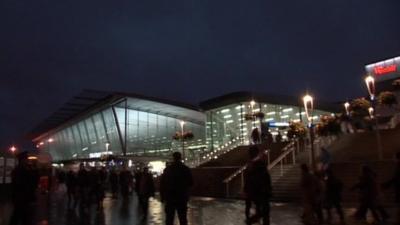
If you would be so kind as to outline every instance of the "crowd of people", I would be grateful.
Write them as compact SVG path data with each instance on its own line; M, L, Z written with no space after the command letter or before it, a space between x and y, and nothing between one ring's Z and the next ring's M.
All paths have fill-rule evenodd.
M87 214L91 207L94 203L98 211L102 210L106 191L109 190L112 198L122 198L123 204L128 204L131 195L136 194L138 202L138 209L143 221L147 219L150 197L155 197L155 183L153 175L147 166L143 166L142 168L131 172L125 164L121 170L114 168L107 169L104 167L87 167L81 162L78 171L68 170L57 170L53 184L46 185L46 188L42 189L42 193L50 195L55 193L60 194L65 194L67 198L67 210L74 210L78 209L82 212ZM193 183L191 171L187 166L182 163L182 154L176 151L173 155L173 160L166 167L160 179L160 191L161 201L165 204L166 222L167 225L172 225L174 220L174 216L176 211L181 225L187 225L187 204L189 200L189 190ZM18 155L18 165L14 170L12 174L12 181L13 201L14 209L10 221L10 225L26 224L30 224L30 220L32 211L30 205L35 201L38 187L40 186L38 169L28 160L28 154L25 152Z
M330 165L330 155L328 149L322 148L320 153L319 164L315 169L311 170L308 165L304 164L300 165L301 173L300 187L303 207L302 219L304 224L319 224L330 223L332 220L332 209L335 209L338 217L341 223L345 225L345 217L342 206L342 193L345 189L344 184L335 174ZM249 160L244 175L245 212L246 224L252 224L257 223L261 220L263 225L268 225L270 217L270 203L272 188L271 181L263 151L259 151L256 145L249 148ZM352 187L348 187L350 191L358 191L359 200L359 204L354 215L355 220L365 220L369 209L375 222L384 222L390 217L381 203L382 188L394 188L396 196L396 202L400 205L400 152L396 154L397 165L394 173L388 181L383 183L379 183L378 176L369 166L363 165L359 179ZM253 216L250 210L253 205L255 208Z
M65 188L68 209L73 210L77 209L88 210L94 203L98 210L102 209L106 190L109 189L112 198L122 198L123 202L128 200L132 194L136 192L142 219L146 219L148 213L149 199L155 195L155 181L148 167L132 172L125 166L119 171L114 168L87 168L82 164L77 172L71 171L57 171L57 190ZM342 181L336 176L330 165L330 155L326 148L321 150L320 159L321 166L313 170L303 163L300 168L302 173L300 185L303 205L302 221L306 224L321 224L332 221L331 209L335 208L340 221L344 224L345 218L342 206L342 193L345 188ZM272 186L266 158L256 145L249 147L249 160L244 173L245 217L245 224L253 224L262 221L263 225L270 225L270 202L272 194ZM160 199L164 203L166 218L166 225L173 225L175 212L177 213L180 225L188 225L187 212L190 191L193 181L191 171L182 161L182 155L178 152L174 152L172 162L168 163L160 179ZM376 173L369 166L363 166L358 182L353 185L350 190L359 191L359 205L354 217L360 220L365 219L369 210L376 222L385 221L389 216L380 201L381 188L395 187L396 202L400 204L400 152L396 155L397 163L396 169L391 179L381 184ZM14 212L10 221L10 225L27 224L29 209L29 204L35 200L35 192L39 182L39 176L36 169L27 161L27 154L18 155L19 163L12 174ZM250 213L253 206L255 208L254 213ZM326 211L327 218L323 217Z

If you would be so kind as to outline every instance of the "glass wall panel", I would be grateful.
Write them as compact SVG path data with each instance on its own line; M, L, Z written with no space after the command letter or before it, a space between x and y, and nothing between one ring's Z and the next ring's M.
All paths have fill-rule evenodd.
M121 142L119 138L119 134L117 128L116 123L113 112L111 108L110 108L101 112L105 122L106 132L108 138L109 148L108 150L114 152L114 154L120 154L122 153L122 149Z
M252 130L256 128L260 130L267 129L275 136L280 132L285 139L289 122L296 122L305 121L305 115L303 107L284 105L280 105L265 103L257 103L251 106L250 102L243 102L241 103L233 104L206 111L206 124L207 142L209 149L215 149L227 143L232 139L239 138L243 144L249 144ZM246 120L245 115L253 114L259 112L264 113L264 118L260 120L261 119ZM329 112L318 110L314 110L313 115L314 122L318 122L321 115L329 115Z

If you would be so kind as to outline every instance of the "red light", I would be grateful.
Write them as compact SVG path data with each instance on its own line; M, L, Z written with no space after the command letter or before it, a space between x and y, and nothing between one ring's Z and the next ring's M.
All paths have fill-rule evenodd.
M17 149L15 146L11 146L10 149L10 151L14 153Z
M396 72L397 70L397 66L395 65L391 65L389 66L378 66L374 67L374 71L376 75L383 75L389 73Z

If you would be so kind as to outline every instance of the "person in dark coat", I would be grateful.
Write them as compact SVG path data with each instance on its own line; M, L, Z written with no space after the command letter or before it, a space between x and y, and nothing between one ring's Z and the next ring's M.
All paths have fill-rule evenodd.
M260 133L258 128L254 128L252 132L251 133L251 137L254 145L255 144L260 144Z
M113 198L117 198L118 196L118 184L119 182L118 175L115 169L113 167L110 172L109 179L111 190L112 196Z
M384 182L384 187L387 188L393 187L395 192L395 198L397 205L398 203L398 208L400 208L400 153L399 151L396 155L396 166L395 170L391 179L385 183ZM400 222L400 212L397 213L398 217L398 221Z
M143 219L147 218L149 202L149 197L154 197L155 191L155 187L153 177L153 175L149 172L148 167L144 167L140 177L139 183L137 186L137 192L139 201L139 205L142 212L141 212L143 216Z
M77 188L78 200L80 209L84 209L89 207L90 200L89 196L90 192L90 180L89 173L85 168L84 164L82 163L81 162L80 167L77 176Z
M193 184L193 180L191 170L187 166L182 163L182 158L181 153L177 152L173 152L173 162L165 168L161 177L160 186L161 201L165 204L166 220L166 225L173 225L175 211L177 211L180 225L187 225L187 205L189 198L189 194L190 188Z
M301 168L302 173L300 186L301 186L303 202L304 211L303 212L303 220L306 224L313 222L316 218L318 224L322 224L323 222L322 202L323 194L323 188L322 183L319 177L315 175L310 173L308 166L302 163Z
M256 208L256 213L250 217L249 212L246 212L246 224L251 224L259 222L260 219L262 219L264 225L270 225L270 200L272 188L271 183L271 179L267 167L264 160L259 157L259 149L254 146L249 149L250 162L247 167L244 174L245 179L244 188L247 204L255 203L254 204Z
M21 225L29 224L30 220L30 214L32 210L31 204L36 200L36 191L38 184L39 178L38 171L29 164L28 159L28 154L25 152L23 152L18 155L18 160L19 164L12 172L12 200L14 208L10 220L10 225L16 225L23 224Z
M126 164L123 169L120 173L119 177L120 189L121 194L124 201L127 201L129 197L131 185L133 181L133 177L131 172L128 170Z
M73 204L74 208L75 208L77 203L77 181L77 177L75 173L71 170L67 173L66 178L67 196L68 200L67 205L68 208L71 208Z
M278 133L275 138L276 142L277 143L281 143L282 141L282 136L280 132L278 130Z
M370 210L372 214L375 221L378 222L385 219L387 216L386 212L383 211L379 204L379 186L376 179L376 175L369 166L362 166L362 173L359 179L359 182L354 185L350 190L359 190L360 194L360 204L355 214L356 219L364 219L365 221L366 215L368 210ZM380 211L381 215L377 212Z
M325 186L325 206L327 211L328 219L326 219L330 222L332 217L331 212L331 208L335 208L342 224L344 224L344 215L341 203L342 199L342 197L343 183L334 175L332 170L330 169L326 171Z

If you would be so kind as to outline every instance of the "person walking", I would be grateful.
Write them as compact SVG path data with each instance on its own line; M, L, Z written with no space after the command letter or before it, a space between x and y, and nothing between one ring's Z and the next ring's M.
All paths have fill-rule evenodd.
M244 173L244 190L246 197L246 224L251 224L259 222L261 218L263 225L270 225L270 200L272 187L271 186L271 179L265 162L259 155L259 150L256 146L252 146L249 150L250 161ZM256 212L254 215L250 215L250 208L253 202L256 208Z
M251 137L253 144L260 144L260 133L258 129L259 128L255 128L252 130Z
M384 188L388 188L393 187L395 192L395 200L398 206L397 206L399 211L400 209L400 153L399 151L396 155L396 166L393 175L391 179L384 183ZM397 220L400 224L400 210L397 214Z
M149 171L147 166L145 167L144 167L140 177L141 177L139 181L137 193L138 195L140 209L143 216L144 217L141 218L146 219L148 214L149 200L150 197L154 197L155 191L155 187L153 177L151 173Z
M188 167L182 163L182 155L178 152L174 152L172 156L174 161L165 168L161 177L160 186L161 201L165 204L166 221L166 225L173 225L175 211L177 211L180 225L188 225L187 216L187 205L189 198L189 191L193 183L192 173Z
M302 215L304 223L308 224L313 223L317 218L317 224L322 224L323 222L322 202L323 188L320 179L316 176L310 173L307 165L302 163L301 168L302 173L301 178L301 186L304 210Z
M320 155L319 158L321 165L321 172L325 173L329 168L331 161L331 155L327 149L323 147L322 147L320 151Z
M10 225L24 225L29 224L30 220L30 215L33 208L32 204L36 199L36 191L38 184L39 178L37 170L30 165L29 165L27 152L23 152L18 155L18 166L13 170L11 175L12 181L12 201L14 208L10 220Z
M77 189L78 196L79 208L82 210L88 209L90 200L89 197L90 189L89 191L90 184L90 180L89 173L86 169L83 163L81 163L80 166L77 176L77 185L78 191Z
M282 136L279 130L278 133L275 138L276 142L277 143L281 143L282 141Z
M67 207L68 209L75 208L77 203L77 198L76 194L77 190L77 178L75 173L71 170L69 170L66 176L67 197Z
M128 170L127 165L124 165L124 167L119 176L120 190L123 201L127 201L129 197L131 185L133 180L133 177L130 171Z
M378 184L376 180L376 175L369 166L363 166L361 175L359 179L359 182L354 185L350 190L359 190L360 196L359 202L359 206L355 214L355 218L361 220L365 220L366 218L367 211L370 210L372 214L375 221L380 223L381 218L378 212L378 194L379 196ZM381 215L384 216L386 215Z
M331 169L330 169L326 171L325 186L325 206L327 213L328 218L327 219L328 223L330 223L332 218L331 211L332 208L335 208L338 215L339 215L340 221L343 225L345 223L343 210L341 205L342 197L343 183L336 177Z
M117 172L116 172L115 168L112 168L110 172L109 179L111 189L112 197L113 199L114 197L114 199L118 197L118 185L119 181Z

